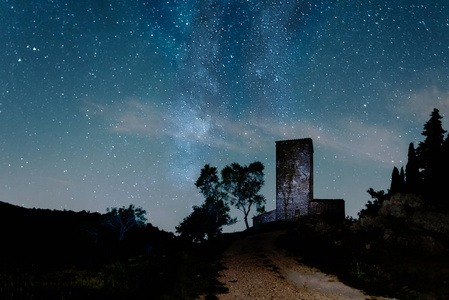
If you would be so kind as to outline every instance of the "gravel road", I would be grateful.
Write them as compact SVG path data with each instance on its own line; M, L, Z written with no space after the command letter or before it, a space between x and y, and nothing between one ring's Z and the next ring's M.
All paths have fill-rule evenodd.
M222 261L225 269L221 271L219 280L229 288L229 293L216 295L220 299L335 299L388 299L379 297L373 297L366 295L361 291L350 287L342 283L334 276L322 273L318 269L306 266L301 263L300 259L288 256L285 250L276 248L275 239L286 232L284 231L273 231L249 236L233 242L225 252Z

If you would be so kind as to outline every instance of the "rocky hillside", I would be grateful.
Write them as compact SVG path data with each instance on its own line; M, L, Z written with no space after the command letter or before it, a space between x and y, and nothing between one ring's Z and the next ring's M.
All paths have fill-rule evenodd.
M422 197L412 194L403 194L397 193L388 200L384 201L376 216L366 217L361 218L351 226L351 231L365 237L366 242L365 247L367 251L373 248L388 250L393 249L427 255L437 256L445 253L449 246L449 212L438 210L426 204Z

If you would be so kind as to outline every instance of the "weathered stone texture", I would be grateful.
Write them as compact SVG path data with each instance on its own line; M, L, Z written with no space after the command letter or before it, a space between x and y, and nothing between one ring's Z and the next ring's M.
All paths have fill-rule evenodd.
M269 212L253 217L253 226L258 226L262 224L276 221L276 211L274 210Z
M308 215L308 206L309 200L313 198L313 148L311 138L305 139L281 141L276 142L276 216L277 220L293 220L301 215Z
M335 218L339 218L343 219L345 216L345 204L344 200L340 199L312 199L309 203L309 215L317 215Z
M336 216L344 218L345 214L344 200L313 199L313 142L309 137L304 139L288 140L276 142L276 210L257 216L253 218L253 224L256 226L264 223L276 221L293 221L301 216L311 214L327 216Z

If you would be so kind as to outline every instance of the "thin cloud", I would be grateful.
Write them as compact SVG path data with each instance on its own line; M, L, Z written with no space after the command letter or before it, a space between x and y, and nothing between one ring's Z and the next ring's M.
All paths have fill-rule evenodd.
M278 140L311 137L316 145L332 149L337 153L366 160L372 160L385 163L399 162L408 147L400 137L399 130L367 124L356 121L349 122L343 118L336 120L332 128L317 125L307 120L302 120L291 123L281 123L269 118L259 119L251 117L237 121L231 120L219 114L202 114L192 109L174 114L150 104L144 104L136 100L130 100L120 107L104 107L90 104L103 114L95 114L109 119L111 132L141 135L148 137L171 137L181 142L207 146L239 152L254 153L271 150L274 141Z
M111 131L119 133L141 134L151 136L162 136L170 129L169 122L164 118L164 114L158 108L151 105L145 105L136 100L130 100L125 105L125 107L119 109L116 113L116 118L113 125L110 127Z
M403 153L406 153L408 144L404 142L400 135L399 130L390 128L383 127L376 125L366 124L362 122L355 121L349 122L345 121L344 123L339 125L336 130L339 138L329 142L326 139L326 145L335 149L341 152L350 154L365 159L388 163L399 163L402 161Z
M72 186L73 188L74 184L72 182L65 180L57 178L46 176L45 178L46 180L51 182L56 183L63 186Z
M373 160L381 162L396 162L401 161L402 153L407 149L405 144L396 132L390 129L372 125L368 125L361 122L350 122L341 120L335 122L335 126L330 129L314 125L307 121L299 121L289 125L285 124L261 122L254 124L261 128L263 132L274 137L275 140L282 139L290 139L308 137L312 138L315 144L324 147L332 149L337 153L356 157L367 160Z
M443 116L449 117L449 91L444 91L435 86L427 89L422 90L417 93L409 95L404 104L398 107L397 110L398 115L402 115L407 118L413 119L422 124L428 121L430 115L434 108L439 109L441 115ZM444 118L442 122L445 122Z

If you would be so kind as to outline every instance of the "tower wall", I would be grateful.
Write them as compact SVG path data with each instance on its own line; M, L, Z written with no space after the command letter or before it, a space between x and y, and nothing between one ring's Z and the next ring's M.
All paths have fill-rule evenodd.
M301 215L308 215L309 202L313 197L313 147L311 138L290 140L276 142L276 220L293 220Z

